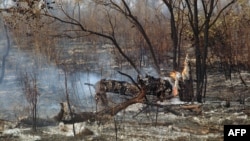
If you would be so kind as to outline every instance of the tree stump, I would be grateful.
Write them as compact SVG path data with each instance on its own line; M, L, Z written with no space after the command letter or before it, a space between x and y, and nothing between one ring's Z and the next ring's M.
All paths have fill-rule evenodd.
M182 82L179 82L180 88L179 92L179 96L181 101L186 101L188 102L193 101L194 96L193 83L191 67L190 60L188 56L188 55L187 53L184 63L184 68L182 72Z

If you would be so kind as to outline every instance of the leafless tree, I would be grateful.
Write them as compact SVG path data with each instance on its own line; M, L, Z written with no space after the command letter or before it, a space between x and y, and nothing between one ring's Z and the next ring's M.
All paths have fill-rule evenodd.
M173 69L176 70L177 70L177 52L179 39L178 38L178 31L176 23L175 15L173 14L175 14L174 9L175 11L175 1L169 0L163 0L163 1L168 8L170 14L170 18L171 32L171 37L173 44Z
M32 117L32 127L33 131L36 131L37 129L37 108L38 98L40 95L39 91L38 93L37 80L37 75L36 73L30 74L27 72L25 73L21 73L20 78L20 83L23 89L23 91L25 95L27 101L30 105Z

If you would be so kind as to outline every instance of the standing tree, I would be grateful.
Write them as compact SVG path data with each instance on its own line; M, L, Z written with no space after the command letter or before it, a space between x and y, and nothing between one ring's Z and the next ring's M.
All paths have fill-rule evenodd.
M32 117L32 127L33 131L36 131L37 123L37 104L39 95L40 95L38 91L37 84L37 75L36 73L32 73L35 75L30 75L26 72L25 74L21 74L20 79L20 84L22 85L25 96L27 101L30 105Z
M170 15L170 19L171 31L171 37L173 44L173 69L176 70L177 70L177 69L179 65L177 62L177 56L181 55L179 54L177 54L178 46L179 45L178 30L175 17L175 12L173 11L177 8L174 7L176 2L177 1L169 0L162 0L167 7L169 11Z
M188 17L190 25L192 29L195 49L196 63L196 77L197 81L196 88L197 101L202 103L202 95L203 93L205 97L206 89L206 66L207 57L209 42L209 30L211 27L217 20L223 11L235 2L237 0L232 0L225 5L222 9L217 9L217 15L215 15L216 5L217 5L219 1L217 0L209 0L211 1L203 0L200 1L196 0L193 1L189 0L185 0L188 10ZM203 16L204 20L203 21L198 17L200 17ZM202 7L199 7L199 2L201 3Z

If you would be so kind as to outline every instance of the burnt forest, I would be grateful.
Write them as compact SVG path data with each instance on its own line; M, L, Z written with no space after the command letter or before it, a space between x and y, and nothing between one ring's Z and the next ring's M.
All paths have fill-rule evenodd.
M7 141L151 141L224 141L224 125L250 125L250 4L248 0L0 0L0 123L0 140Z

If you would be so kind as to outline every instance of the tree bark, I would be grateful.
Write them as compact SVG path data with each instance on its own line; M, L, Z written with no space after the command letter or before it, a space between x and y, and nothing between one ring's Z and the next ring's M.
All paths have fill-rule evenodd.
M180 83L180 90L181 88L179 95L181 101L185 101L190 102L194 100L194 92L193 85L192 72L191 65L187 57L186 58L186 59L184 63L184 69L182 73L182 75L188 74L186 75L189 77L183 77L183 81L184 82Z
M163 0L163 1L168 8L168 9L170 13L170 17L171 33L171 37L173 44L173 70L177 70L178 69L177 60L177 55L178 51L177 53L178 45L178 31L176 25L175 19L173 6L174 2L172 0L166 1L168 0Z

